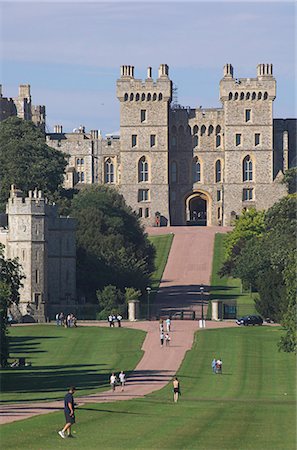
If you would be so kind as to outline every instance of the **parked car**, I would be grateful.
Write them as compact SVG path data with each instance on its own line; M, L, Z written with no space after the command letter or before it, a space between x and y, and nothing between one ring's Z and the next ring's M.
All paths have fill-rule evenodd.
M261 325L263 324L263 320L260 316L256 315L248 315L250 316L245 316L236 320L236 322L238 325L242 325L246 326L251 325Z

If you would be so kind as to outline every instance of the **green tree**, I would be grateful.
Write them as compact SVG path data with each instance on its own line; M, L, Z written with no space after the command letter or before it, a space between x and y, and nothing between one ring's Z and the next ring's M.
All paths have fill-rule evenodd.
M39 128L29 121L25 121L16 117L11 117L0 123L0 210L4 211L9 194L11 184L15 184L19 188L25 191L32 190L36 187L44 191L48 198L52 199L53 193L57 192L62 185L64 172L67 162L63 153L48 146L45 141L45 137Z
M7 309L14 303L18 303L19 299L19 288L21 287L24 276L21 271L21 267L16 259L12 260L4 258L4 252L3 247L0 243L0 361L1 367L6 366L9 353L9 344L7 336Z
M297 191L297 167L293 167L289 169L284 173L283 183L286 184L288 191L289 194L296 193Z
M107 285L100 291L99 289L96 293L99 303L99 307L100 311L97 315L97 318L102 320L107 318L109 314L114 314L119 313L125 316L126 314L126 307L125 298L121 290L115 286L111 285Z
M77 253L78 265L77 278L79 291L87 297L89 301L96 300L96 291L107 285L117 286L123 293L125 286L131 286L137 289L144 290L154 266L154 258L155 252L154 247L150 243L137 217L126 204L123 197L114 189L103 186L89 186L81 190L73 199L71 211L71 215L77 219Z

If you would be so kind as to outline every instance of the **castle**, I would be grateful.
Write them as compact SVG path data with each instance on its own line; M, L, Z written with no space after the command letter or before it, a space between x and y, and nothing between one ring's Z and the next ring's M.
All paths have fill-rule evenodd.
M134 66L121 66L121 75L117 82L116 94L120 104L120 134L108 135L103 139L98 130L92 130L87 134L82 126L71 133L64 133L61 125L55 126L54 133L47 133L47 144L69 154L69 162L65 179L65 186L70 188L92 183L106 184L117 188L123 195L126 201L139 216L144 225L230 225L235 217L247 208L267 209L286 194L286 187L281 182L284 171L294 164L292 160L296 152L296 119L273 119L273 102L276 96L276 81L274 77L272 64L258 64L256 78L234 78L232 65L226 63L220 85L221 108L197 108L183 107L173 102L173 88L168 66L161 63L156 81L152 77L152 67L148 68L146 80L134 78Z
M5 246L5 257L10 259L17 258L26 277L22 282L23 286L20 290L20 301L18 307L22 316L30 316L39 322L44 322L47 317L54 317L55 313L67 308L73 308L76 302L76 258L75 225L74 219L58 216L57 206L49 204L41 191L29 191L28 196L24 196L23 192L12 186L7 206L7 215L8 223L6 227L0 228L0 243Z

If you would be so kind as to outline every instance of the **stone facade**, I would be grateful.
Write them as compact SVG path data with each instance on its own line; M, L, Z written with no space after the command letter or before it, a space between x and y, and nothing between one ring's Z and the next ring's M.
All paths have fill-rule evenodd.
M27 120L33 121L34 124L41 128L42 131L45 132L45 127L46 117L45 106L40 105L36 106L32 105L30 89L30 85L19 85L19 95L15 98L9 98L3 97L2 92L2 87L0 84L0 122L12 116L16 116L21 118Z
M65 180L65 187L77 187L91 183L107 184L117 187L133 210L141 217L144 225L225 225L230 225L235 217L245 208L267 209L286 194L286 187L281 183L283 171L295 164L293 155L296 150L296 119L273 119L273 104L276 94L276 82L271 64L258 64L256 78L234 78L232 64L226 64L220 86L221 108L185 108L172 101L172 83L169 77L169 68L165 63L159 66L158 79L153 80L150 66L145 80L135 79L133 66L121 66L121 77L117 81L116 94L120 104L120 135L108 135L105 140L96 129L87 134L83 126L71 133L63 133L62 126L56 126L54 133L47 134L48 144L68 153L69 163Z
M19 309L23 315L29 315L39 322L44 322L47 317L52 317L57 312L69 305L76 304L76 260L75 223L74 219L63 217L58 217L56 206L49 204L40 191L29 191L29 196L25 199L22 192L12 187L7 207L8 226L0 229L0 241L5 247L5 258L18 258L26 277L23 281L23 286L20 290L20 298Z

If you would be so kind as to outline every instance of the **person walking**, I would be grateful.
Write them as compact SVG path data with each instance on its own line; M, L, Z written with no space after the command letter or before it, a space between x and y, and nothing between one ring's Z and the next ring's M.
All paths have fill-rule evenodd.
M179 381L177 377L175 377L173 381L173 386L174 400L175 404L178 400L178 398L180 394L180 385Z
M161 347L163 347L164 341L164 334L162 330L160 333L160 341Z
M168 317L166 320L166 330L168 334L170 332L171 322L170 318Z
M168 333L166 333L165 336L165 346L169 346L170 345L170 341L171 339Z
M110 384L113 392L115 391L117 380L117 378L113 372L112 375L110 377Z
M119 378L121 386L121 391L124 391L125 381L126 383L125 374L122 370L119 375Z
M76 390L77 389L73 386L74 387L70 387L68 393L65 395L64 400L64 412L66 423L63 429L58 432L58 433L62 438L71 437L72 437L71 431L71 427L75 422L75 409L74 400L73 396ZM66 432L67 430L67 434L66 436Z
M121 324L122 316L119 314L118 313L116 318L118 323L118 327L121 327Z
M111 314L108 316L108 318L109 326L112 327L113 325L113 318Z
M219 358L216 362L216 373L218 374L222 374L222 360Z
M215 358L212 360L212 365L211 363L212 367L212 370L215 375L216 371L216 362L217 362Z

